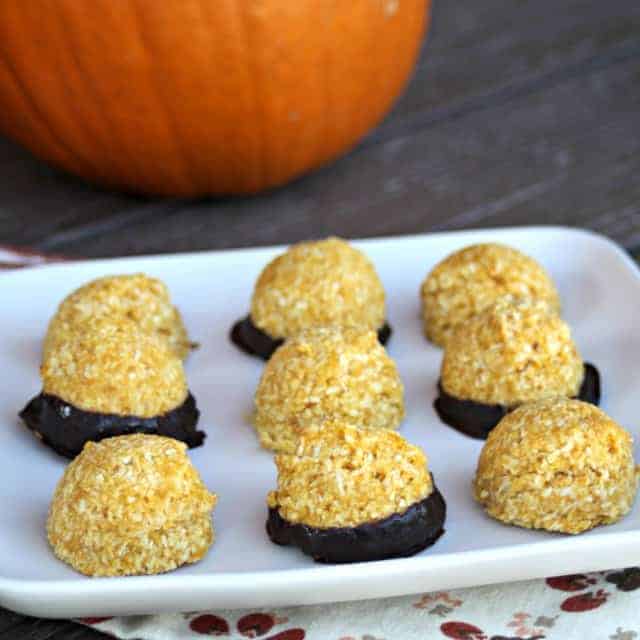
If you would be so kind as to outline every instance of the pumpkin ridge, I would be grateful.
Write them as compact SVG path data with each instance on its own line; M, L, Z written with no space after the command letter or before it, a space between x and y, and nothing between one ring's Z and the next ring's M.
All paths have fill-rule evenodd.
M254 124L262 130L263 127L254 89L251 80L254 76L250 57L247 53L249 48L248 29L242 14L242 9L236 0L225 0L226 12L229 16L234 26L233 32L238 35L238 50L245 52L242 65L249 80L246 84L248 98L247 103L249 108L253 113ZM256 149L263 146L263 134L254 138L254 147L246 154L250 165L249 180L246 176L248 172L241 172L245 193L256 192L255 184L263 184L263 178L259 159L262 154L261 152L256 153ZM257 171L258 179L253 177Z
M73 109L80 127L86 132L85 137L88 142L92 144L96 143L96 137L85 125L85 121L81 114L79 115L75 106L75 102L66 77L64 71L59 74L60 81L69 99L69 103ZM87 74L77 55L75 45L70 48L70 55L78 72L77 76L88 90L83 92L83 96L91 96L95 95L95 88L89 74ZM57 29L60 39L64 41L64 24L62 19L66 13L65 10L66 4L61 2L59 6L60 13L53 12L53 19L57 24ZM104 144L104 139L100 135L100 145L103 149L103 153L107 153L110 160L119 155L113 153L109 144ZM117 142L118 137L113 135L113 129L104 113L101 120L106 123L108 128L111 129L111 136L107 130L107 137ZM128 153L128 159L136 164L134 159ZM94 108L100 108L93 99ZM122 172L120 166L117 167L118 174ZM140 175L136 166L135 173ZM122 147L118 148L122 151Z
M333 101L331 98L330 82L333 66L332 48L329 40L325 38L325 64L323 72L324 81L325 103L326 107L323 116L323 124L322 128L323 134L319 142L319 157L326 158L330 153L329 147L331 139L330 132L332 129L332 117ZM332 22L332 13L330 3L325 3L325 30L330 30Z
M12 63L8 58L4 49L0 46L0 59L16 87L35 116L56 146L66 154L70 161L72 166L78 167L87 166L95 175L99 175L92 163L84 158L74 149L68 145L63 141L45 118L38 102L21 79L19 74Z
M185 179L184 184L199 185L199 177L190 155L183 144L181 135L172 111L163 98L158 88L155 66L153 62L153 48L146 36L141 22L140 13L137 0L133 0L129 5L141 47L146 59L149 79L148 83L155 96L155 102L165 115L164 119L171 134L168 138L173 148L182 159L180 172Z
M266 168L266 156L265 149L266 145L265 114L264 110L261 106L262 102L258 99L261 91L255 89L251 91L253 98L254 109L257 116L255 120L260 130L258 150L256 157L256 162L259 173L259 182L269 184ZM250 17L244 14L248 9L243 8L248 3L240 3L235 0L230 0L231 4L236 8L240 27L241 40L244 45L245 51L250 51ZM251 56L246 55L247 64L250 78L256 79L256 85L258 85L257 79L259 75L257 69L258 65L253 64Z
M8 78L8 82L12 83L13 89L12 93L16 97L12 99L22 105L17 110L23 119L29 122L28 126L32 133L41 128L41 138L40 143L34 142L31 148L34 153L44 160L48 160L47 155L39 150L42 142L50 146L58 157L56 161L61 167L67 167L70 171L74 166L76 171L79 171L71 153L51 134L43 119L36 120L37 114L24 94L13 74L7 66L6 61L2 60L2 55L0 52L0 66ZM24 145L30 144L16 131L24 132L24 127L21 127L15 119L9 120L6 111L0 109L0 124L6 125L6 130L12 131L9 135L14 141ZM3 104L7 103L12 98L2 99L9 94L6 90L0 93ZM0 80L2 75L0 72Z
M101 119L106 125L107 135L115 140L116 147L114 152L107 155L108 166L101 167L106 176L100 180L103 185L130 191L132 184L139 185L138 190L144 186L149 189L149 166L144 157L138 155L135 136L131 136L126 126L118 119L117 112L112 105L114 90L109 74L97 76L91 62L93 51L87 50L85 16L87 5L73 0L59 1L57 6L64 7L63 22L67 27L70 47L79 72L78 77L87 79L82 86L92 92L95 97L94 103ZM95 10L109 15L101 24L101 30L117 31L121 30L121 25L117 16L111 9L114 3L102 0L93 0L93 6ZM162 172L160 165L155 165L154 185L161 180L174 179L168 171ZM42 12L42 3L30 0L31 4L36 10ZM93 76L100 78L96 83L92 81ZM93 147L93 138L87 142Z
M236 184L240 184L244 183L246 179L243 174L242 169L242 161L240 156L235 151L235 144L233 144L234 151L227 160L228 167L230 165L231 180ZM208 24L213 22L207 10L212 6L211 4L195 3L200 16L200 20L204 23ZM215 61L215 57L213 54L214 49L211 45L211 39L207 39L207 59L211 61L212 68L216 66ZM233 134L231 138L236 139L238 127L236 123L232 123ZM228 121L224 126L229 127ZM206 180L208 189L208 185L209 180ZM217 11L217 7L214 9Z
M380 37L387 27L387 23L399 19L398 14L402 10L400 7L400 0L380 0L379 10L382 15L377 24L375 30L371 30L371 36L370 45L373 50L381 46L384 47L389 39ZM380 68L376 69L371 65L370 71L371 77L368 84L377 95L382 95L388 69L386 65L389 61L389 57L381 56L383 64ZM381 110L379 105L378 107L372 110L368 128L383 120L388 109L386 108ZM395 13L389 13L389 6L395 6ZM395 34L397 30L390 30ZM379 46L380 41L385 43Z
M84 29L82 10L83 5L72 0L65 2L60 1L63 15L63 22L67 28L68 41L71 45L71 54L78 69L78 76L83 82L86 95L93 94L93 103L102 120L105 124L106 137L115 141L115 151L109 154L108 159L111 169L107 168L107 175L102 182L108 186L127 189L131 183L132 178L140 185L147 183L147 168L144 164L144 159L139 158L129 143L131 139L114 117L109 101L110 84L104 84L104 79L96 83L93 80L93 73L85 55L78 55L76 50L83 51L85 46L82 34ZM93 0L94 4L102 10L109 4ZM94 144L92 138L88 144ZM30 1L35 5L35 0ZM113 24L108 27L114 28Z

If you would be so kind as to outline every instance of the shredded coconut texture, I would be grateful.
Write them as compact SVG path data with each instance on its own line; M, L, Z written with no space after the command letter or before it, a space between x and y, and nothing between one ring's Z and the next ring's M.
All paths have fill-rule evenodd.
M397 429L404 416L403 386L396 365L380 344L374 331L355 328L324 327L307 330L288 340L274 354L266 365L255 395L255 427L263 447L279 451L294 452L300 437L308 427L329 419L343 420L370 429Z
M362 429L337 421L306 430L300 440L295 454L280 454L274 457L278 472L278 487L268 495L268 506L278 509L284 520L320 528L339 527L352 527L382 519L396 513L402 513L431 494L433 487L425 456L421 449L410 444L396 432L385 430L374 431Z
M46 352L41 369L44 392L56 396L75 407L88 411L121 415L129 415L146 418L162 415L180 406L187 399L188 389L182 362L164 339L142 332L135 323L128 321L116 324L112 319L92 322L90 329L84 328L75 335L70 335L66 341L53 344Z
M524 527L576 534L597 526L615 522L629 512L634 501L638 482L638 470L632 458L632 436L597 407L577 400L552 399L525 405L507 415L491 432L481 453L474 483L475 498L486 510L489 515L503 522Z
M44 354L58 343L67 341L70 337L87 328L95 321L108 319L117 324L127 321L135 323L144 332L165 339L181 360L186 357L192 347L180 314L176 307L172 305L167 287L159 280L143 274L134 274L103 277L90 282L73 292L63 300L54 316L50 322L44 344Z
M555 311L560 311L560 301L555 285L546 271L539 263L513 248L498 244L476 244L455 252L439 263L428 275L422 285L421 294L424 331L428 339L443 348L456 327L487 308L502 296L509 295L524 298L540 299L547 302Z
M356 326L377 330L385 323L385 293L381 282L371 261L361 252L343 240L336 238L330 238L320 241L295 244L267 265L257 280L251 304L251 318L255 326L275 338L287 338L308 327L333 325Z
M205 555L213 541L212 511L217 499L204 485L186 453L186 445L173 439L149 435L137 434L106 439L98 443L89 442L67 468L55 491L47 522L47 536L56 556L81 573L92 576L116 576L154 574L169 571L184 564L197 562Z
M501 299L487 310L475 316L457 328L445 348L441 370L441 383L446 392L455 397L488 404L499 404L513 408L525 402L556 396L577 396L584 377L584 363L572 339L570 329L557 313L543 301L507 298Z

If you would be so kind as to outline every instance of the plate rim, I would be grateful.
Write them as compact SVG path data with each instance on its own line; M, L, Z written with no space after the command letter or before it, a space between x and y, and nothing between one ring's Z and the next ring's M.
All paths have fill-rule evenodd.
M79 574L75 578L53 580L7 577L0 576L0 604L12 609L33 615L57 616L55 609L68 610L70 606L87 615L78 598L123 597L148 592L157 597L165 597L187 587L214 598L246 588L247 583L253 583L252 591L288 583L287 590L319 582L327 586L339 579L351 580L362 579L364 566L367 579L386 578L390 581L402 577L415 581L423 573L433 573L454 566L471 568L483 565L489 557L493 563L501 558L516 562L543 556L548 559L565 556L562 572L607 569L584 555L584 562L574 558L581 553L592 551L594 546L601 550L608 550L624 564L629 564L628 550L631 545L637 547L640 562L640 530L607 533L605 529L586 537L562 536L552 539L522 544L506 545L497 548L452 552L434 556L426 555L411 559L396 559L365 563L251 571L238 571L197 575L168 574L90 579ZM597 243L621 260L636 280L640 282L640 267L622 246L604 235L587 229L558 225L531 225L465 229L438 232L350 239L357 246L370 246L395 241L416 241L427 238L462 237L472 242L474 237L495 235L498 243L501 235L556 235L560 233ZM199 259L233 253L268 253L280 250L289 245L264 246L172 253L162 253L93 259L72 258L67 261L37 264L2 274L0 280L20 278L33 271L76 270L88 264L96 265L138 261L152 263L159 260ZM513 577L513 571L506 570L477 581L473 585L490 584L518 579ZM62 607L53 604L53 610L42 606L37 599L55 591L55 601L65 603ZM309 604L334 601L323 595L315 599L311 598ZM390 589L390 596L416 592ZM528 571L526 579L546 576ZM352 598L341 597L340 601L363 598L356 596ZM164 605L154 611L169 611ZM148 607L137 613L150 613ZM61 613L59 617L69 617L70 613ZM91 608L92 615L102 613ZM462 586L473 586L467 580Z

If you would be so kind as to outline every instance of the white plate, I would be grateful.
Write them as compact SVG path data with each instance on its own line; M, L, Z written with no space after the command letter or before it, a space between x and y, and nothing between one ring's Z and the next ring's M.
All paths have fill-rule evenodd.
M640 371L640 338L634 325L640 315L640 277L631 259L610 241L590 233L562 228L521 228L369 240L356 243L374 260L388 293L388 313L394 332L388 349L397 362L406 387L407 417L400 432L427 452L433 473L448 505L445 535L430 549L412 558L341 566L318 566L294 548L277 548L265 536L266 492L274 486L275 474L270 454L260 449L248 421L254 390L262 369L261 362L239 352L227 339L230 325L246 313L254 280L265 263L282 249L276 248L109 260L42 267L1 275L0 362L3 384L0 407L0 605L32 615L55 617L152 613L226 607L267 607L372 598L624 566L640 562L640 511L638 507L620 523L576 537L529 531L499 524L485 516L471 498L470 484L482 443L466 437L440 423L432 408L441 352L422 338L417 291L424 276L443 256L472 242L497 241L510 244L541 260L558 283L566 316L585 359L598 364L604 381L603 408L639 438L637 381ZM202 411L200 426L209 433L205 445L190 454L207 485L220 496L215 518L217 541L201 563L161 576L90 579L81 576L54 557L47 545L44 527L48 504L66 462L38 442L19 422L15 414L39 388L38 368L41 340L49 318L64 295L87 280L106 274L143 271L166 280L193 337L203 345L186 363L190 385Z

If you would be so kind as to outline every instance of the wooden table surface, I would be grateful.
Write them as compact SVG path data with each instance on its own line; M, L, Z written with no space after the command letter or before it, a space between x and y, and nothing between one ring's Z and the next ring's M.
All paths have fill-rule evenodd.
M435 2L432 27L410 87L385 122L345 158L282 189L258 197L214 200L150 200L97 190L45 166L8 141L0 140L0 242L68 255L89 257L212 249L290 242L333 234L354 238L484 226L558 224L585 227L606 234L629 249L640 245L640 3L635 0L460 0ZM0 638L43 640L99 638L103 635L70 622L35 620L0 610Z

